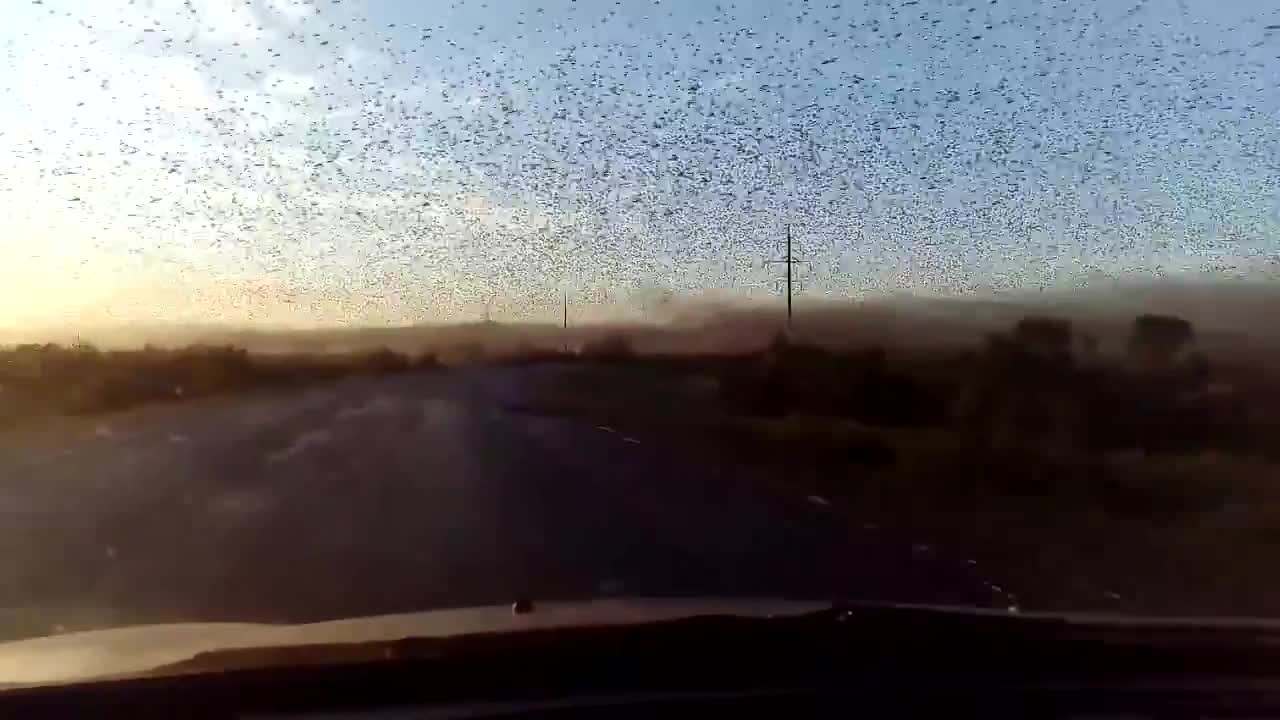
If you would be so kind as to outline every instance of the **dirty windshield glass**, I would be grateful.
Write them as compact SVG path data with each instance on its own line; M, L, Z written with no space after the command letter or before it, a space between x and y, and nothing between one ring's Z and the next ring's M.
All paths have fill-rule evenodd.
M221 621L290 623L442 609L624 598L767 598L924 603L1009 611L1083 611L1137 615L1274 615L1280 608L1274 570L1280 506L1280 341L1272 317L1280 224L1280 8L1264 0L1019 0L797 1L551 0L427 3L398 0L14 0L5 7L0 95L0 642L127 626ZM0 643L0 683L20 679L29 666Z

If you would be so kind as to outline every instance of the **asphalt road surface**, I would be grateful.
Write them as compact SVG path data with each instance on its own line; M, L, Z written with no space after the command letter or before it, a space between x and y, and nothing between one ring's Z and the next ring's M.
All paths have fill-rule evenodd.
M520 393L539 369L508 368L434 372L342 381L331 385L161 406L0 435L0 639L133 623L221 620L288 622L501 602L522 598L571 599L605 595L709 595L860 599L1001 606L1011 601L976 568L904 533L837 513L819 498L787 496L750 479L750 470L677 455L655 443L576 419L520 413Z

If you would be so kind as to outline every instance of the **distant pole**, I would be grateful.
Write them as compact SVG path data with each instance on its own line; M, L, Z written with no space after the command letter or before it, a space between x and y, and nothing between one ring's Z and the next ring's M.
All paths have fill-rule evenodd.
M567 334L568 324L568 314L567 291L565 291L563 295L563 330L562 335L563 345L562 349L567 354L569 351L568 332Z
M792 246L791 229L790 224L787 225L786 248L786 284L787 306L787 328L789 333L792 327L793 305L792 280L792 265L795 263L792 255Z
M785 286L787 314L786 327L787 333L790 334L792 328L793 314L793 280L794 276L793 269L794 264L808 261L795 258L793 252L793 246L791 228L790 224L786 225L786 248L784 258L777 260L768 260L765 264L782 264L786 265Z

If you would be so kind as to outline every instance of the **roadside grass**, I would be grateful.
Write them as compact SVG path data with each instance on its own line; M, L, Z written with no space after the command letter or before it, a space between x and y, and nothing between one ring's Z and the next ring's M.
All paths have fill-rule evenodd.
M827 395L816 413L803 407L769 413L741 400L746 377L756 395L787 391L774 389L756 357L684 359L637 359L628 362L567 364L528 391L531 399L524 411L578 417L689 450L714 454L727 462L775 470L774 475L830 499L904 513L949 514L965 522L982 521L983 514L1085 517L1100 525L1118 519L1151 523L1233 523L1280 536L1280 465L1259 455L1200 449L1165 454L1086 449L1048 450L1036 444L995 445L976 438L963 424L936 416L932 406L914 421L870 423L850 416L893 416L884 412L831 407Z
M360 374L383 374L436 367L433 355L414 357L384 349L358 353L300 355L255 355L234 347L195 346L177 349L148 347L136 350L101 351L92 346L23 345L0 350L0 427L14 425L32 419L60 415L90 415L118 411L149 403L172 402L245 390L320 382Z
M838 415L786 410L773 414L749 414L724 398L725 378L764 377L745 359L693 363L625 363L564 365L531 392L530 410L614 427L621 433L719 461L738 482L762 483L795 498L817 496L831 505L822 511L845 514L853 528L884 528L946 552L955 564L974 562L973 575L1009 584L1010 601L1042 609L1271 616L1280 605L1280 588L1273 571L1280 533L1280 464L1263 454L1200 449L1169 453L1105 450L1048 451L1034 444L1003 446L980 442L969 429L957 422L877 425Z

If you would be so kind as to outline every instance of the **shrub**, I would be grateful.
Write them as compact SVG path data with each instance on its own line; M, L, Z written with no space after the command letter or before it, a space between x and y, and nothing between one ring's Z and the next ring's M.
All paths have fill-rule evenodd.
M630 341L625 335L620 333L612 333L590 340L583 344L580 353L584 358L600 361L613 361L627 359L635 356Z
M1013 342L1019 351L1053 361L1062 362L1070 360L1072 351L1072 326L1070 321L1061 318L1042 316L1029 316L1021 319L1014 327L1012 337Z
M1179 358L1179 354L1193 343L1194 333L1191 323L1181 317L1148 314L1137 316L1134 322L1128 344L1130 359L1141 368L1152 369L1166 368Z
M442 362L452 365L460 365L480 363L486 359L486 352L484 346L477 342L463 342L443 350L439 357Z
M758 357L752 370L730 374L721 385L724 407L734 412L771 416L795 413L854 419L866 424L889 425L925 425L942 423L947 419L948 388L892 367L883 348L837 352L818 347L777 342Z
M409 369L410 365L409 358L388 348L381 348L365 355L357 361L356 366L361 371L371 373L398 373Z
M268 385L322 381L355 372L378 373L400 372L413 367L432 367L437 363L434 355L424 355L414 360L385 348L370 353L343 355L252 356L242 348L199 345L171 351L151 346L136 350L103 352L84 344L69 347L29 344L0 351L0 420L8 424L34 416L54 414L88 414L115 411L149 402L170 401Z

